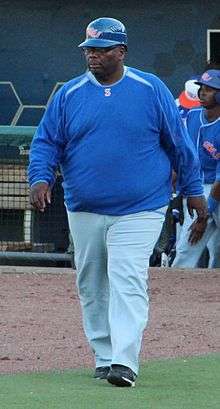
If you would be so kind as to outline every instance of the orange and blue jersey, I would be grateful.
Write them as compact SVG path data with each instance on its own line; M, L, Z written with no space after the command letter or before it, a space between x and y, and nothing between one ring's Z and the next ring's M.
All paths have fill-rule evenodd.
M220 117L211 123L206 120L205 110L202 106L201 108L191 110L188 114L186 122L187 129L190 136L197 150L200 160L204 183L208 184L212 184L216 180L220 181Z

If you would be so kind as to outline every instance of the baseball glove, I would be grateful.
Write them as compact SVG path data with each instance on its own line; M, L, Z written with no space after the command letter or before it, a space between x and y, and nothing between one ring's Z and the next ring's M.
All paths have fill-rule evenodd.
M165 254L168 258L168 262L170 266L175 256L176 230L176 224L179 223L182 225L184 220L182 196L178 195L173 197L170 201L167 209L164 222L158 239L156 243L152 254L150 258L150 266L162 266L162 255Z

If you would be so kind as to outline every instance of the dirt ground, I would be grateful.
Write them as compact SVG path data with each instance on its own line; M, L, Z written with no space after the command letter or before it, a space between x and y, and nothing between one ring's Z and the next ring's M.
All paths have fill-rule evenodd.
M63 270L61 274L55 274L58 270L30 268L6 268L0 267L0 374L81 367L93 367L93 357L88 346L83 332L80 308L75 283L75 276L70 269ZM220 270L185 270L161 269L151 268L149 284L150 292L150 321L144 337L141 355L142 360L170 357L198 355L216 352L220 352Z

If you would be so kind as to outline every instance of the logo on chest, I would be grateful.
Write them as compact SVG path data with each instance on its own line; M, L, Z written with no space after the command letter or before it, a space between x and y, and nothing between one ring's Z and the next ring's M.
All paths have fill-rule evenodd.
M106 88L105 87L104 92L105 97L107 97L111 96L111 88Z
M207 152L211 155L213 159L220 159L220 154L214 146L213 144L208 141L205 141L203 144L203 146Z

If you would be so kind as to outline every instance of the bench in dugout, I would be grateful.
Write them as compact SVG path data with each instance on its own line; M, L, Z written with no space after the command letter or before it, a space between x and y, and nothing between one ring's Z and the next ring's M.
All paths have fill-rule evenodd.
M0 244L0 250L19 249L31 249L31 236L32 214L32 210L29 201L29 192L26 174L26 168L17 164L13 165L1 164L0 167L0 209L5 210L17 211L15 210L23 211L23 242L14 242L10 245L3 241Z
M1 226L0 251L4 251L31 250L32 246L31 240L32 232L32 210L29 201L29 189L27 179L27 168L29 148L36 127L22 127L0 126L0 204ZM22 222L20 229L18 226L18 218Z
M69 230L66 210L63 199L62 178L58 171L56 182L53 188L51 205L47 207L44 213L33 210L29 202L29 187L27 179L27 171L29 155L29 149L36 127L22 126L0 126L0 263L6 263L9 257L16 259L16 255L12 257L12 252L21 255L25 258L28 251L27 259L34 258L34 254L39 253L42 257L42 261L47 259L49 264L49 258L53 259L53 265L61 263L68 264L72 256L72 248L70 252ZM65 257L71 253L71 257Z

